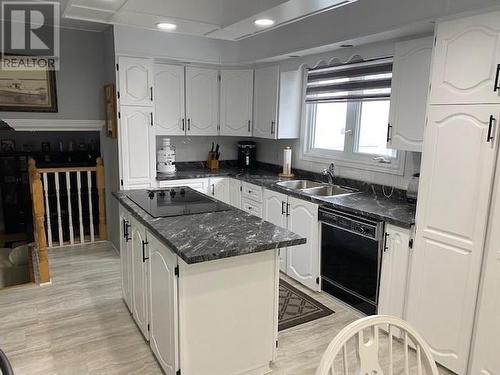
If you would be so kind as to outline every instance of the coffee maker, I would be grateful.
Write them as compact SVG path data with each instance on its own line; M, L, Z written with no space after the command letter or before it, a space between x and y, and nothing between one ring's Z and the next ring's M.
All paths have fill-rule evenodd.
M239 141L238 144L238 166L240 170L245 170L252 169L256 167L256 143L252 141Z

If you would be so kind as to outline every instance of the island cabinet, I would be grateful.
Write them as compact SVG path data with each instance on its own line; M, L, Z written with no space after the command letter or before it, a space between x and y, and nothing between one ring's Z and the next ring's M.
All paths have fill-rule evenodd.
M133 216L124 206L120 205L120 217L123 221L121 248L123 300L131 299L132 316L144 338L148 340L152 351L165 374L174 375L181 373L185 375L232 375L237 374L258 375L270 372L269 363L276 359L278 329L279 274L277 249L226 258L188 264L168 246ZM125 255L130 252L130 264ZM131 295L126 285L132 285Z
M319 253L319 238L318 205L305 200L299 199L266 189L264 189L263 208L263 219L270 222L275 225L285 228L308 239L305 244L283 249L280 250L280 270L304 285L314 290L319 291L319 266L320 262Z
M120 253L121 275L122 294L126 305L129 310L132 311L132 289L131 268L132 266L130 234L130 218L127 210L125 210L120 204L119 208L120 226Z

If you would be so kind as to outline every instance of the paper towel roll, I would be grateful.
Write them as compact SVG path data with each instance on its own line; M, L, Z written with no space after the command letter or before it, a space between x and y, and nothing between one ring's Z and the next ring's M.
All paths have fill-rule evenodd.
M283 156L283 175L291 175L291 167L292 149L288 146L284 149Z

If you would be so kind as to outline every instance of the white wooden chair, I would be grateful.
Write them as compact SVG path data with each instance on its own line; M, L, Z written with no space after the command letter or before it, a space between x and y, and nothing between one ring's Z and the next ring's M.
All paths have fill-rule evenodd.
M383 315L376 315L360 319L345 327L331 342L322 357L315 375L336 375L340 374L373 375L383 375L382 362L389 375L398 374L410 375L410 370L419 375L425 374L440 375L427 343L409 324L399 318ZM387 347L381 348L381 336L383 336ZM402 357L400 361L395 360L396 351ZM401 366L401 370L394 369L396 363ZM364 336L370 336L367 341ZM354 349L349 350L347 345Z

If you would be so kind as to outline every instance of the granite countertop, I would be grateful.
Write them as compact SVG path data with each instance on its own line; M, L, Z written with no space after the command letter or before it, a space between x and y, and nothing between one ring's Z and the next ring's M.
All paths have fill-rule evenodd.
M282 187L276 184L280 179L277 173L263 168L241 173L236 167L221 168L217 171L209 171L200 165L190 165L189 167L178 171L174 174L170 175L158 173L157 181L228 176L276 191L302 199L368 218L385 221L387 223L406 228L411 227L415 222L416 205L408 202L400 196L393 198L387 198L380 192L370 188L370 184L366 184L362 187L354 185L360 192L353 194L327 198L307 195L298 191ZM296 172L295 180L303 178L316 180L308 175L302 176ZM349 182L341 185L350 186Z
M127 197L127 193L132 191L121 191L113 193L117 200L156 237L189 264L197 263L230 257L255 253L280 248L298 245L306 243L306 239L296 234L272 224L238 209L232 208L226 211L172 217L154 218Z

